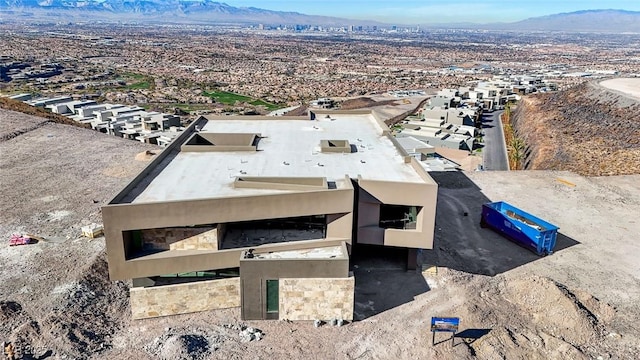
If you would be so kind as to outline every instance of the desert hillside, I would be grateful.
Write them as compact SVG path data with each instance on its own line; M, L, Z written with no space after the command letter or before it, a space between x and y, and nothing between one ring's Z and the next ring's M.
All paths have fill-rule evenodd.
M596 82L582 84L567 90L555 93L539 94L523 98L514 113L514 124L516 133L526 144L524 165L525 169L556 170L569 170L588 176L639 174L640 168L640 101L627 94L606 88Z

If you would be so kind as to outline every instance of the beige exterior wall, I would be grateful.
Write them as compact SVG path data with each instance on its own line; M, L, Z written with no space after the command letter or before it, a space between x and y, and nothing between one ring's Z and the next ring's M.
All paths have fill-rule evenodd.
M353 320L354 300L355 278L353 276L346 278L313 278L279 279L279 318L291 320L329 320L334 319Z
M102 212L104 224L110 276L112 280L118 280L201 270L219 269L239 266L239 254L242 249L235 249L227 251L218 251L211 249L168 251L144 257L127 260L126 252L127 245L122 231L186 226L302 216L332 214L346 214L340 217L332 217L327 227L325 244L320 244L316 241L301 241L288 243L262 245L261 248L281 249L285 247L292 249L301 249L327 245L341 239L351 244L351 223L354 191L349 181L349 188L298 192L273 195L149 203L115 204L104 206Z
M336 214L327 214L327 226L326 235L328 239L346 239L347 244L351 244L352 240L352 235L353 213L349 212L350 213Z
M337 279L345 279L349 277L349 262L347 254L348 250L345 241L341 241L334 246L342 246L343 256L331 258L273 259L247 258L241 255L240 268L242 303L241 315L243 320L255 320L273 318L285 318L280 314L270 314L266 312L267 299L266 286L267 280L298 279L322 279L326 280ZM280 300L285 295L280 294ZM324 247L323 244L317 247Z
M213 280L146 288L130 288L130 301L133 319L141 319L219 309L235 307L240 306L240 278L235 278Z
M437 184L425 173L423 178L425 183L406 183L368 180L359 178L360 194L358 218L358 243L372 244L401 247L431 249L433 245L437 193ZM386 229L379 227L380 204L415 206L422 208L417 214L416 229Z
M425 235L421 232L414 230L390 229L384 229L384 245L387 246L401 247L412 248L418 248L417 244L421 244L426 245L425 239ZM433 248L430 244L428 247L425 246L424 248Z

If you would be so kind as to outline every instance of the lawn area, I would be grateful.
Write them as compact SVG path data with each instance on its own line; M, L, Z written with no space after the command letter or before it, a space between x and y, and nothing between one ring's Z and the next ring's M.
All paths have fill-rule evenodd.
M271 111L279 109L282 106L275 105L277 104L272 104L259 99L260 100L255 100L248 102L251 104L255 106L264 106L267 110Z
M136 73L123 73L122 76L124 77L131 78L137 80L141 80L145 78L146 76L142 74Z
M236 101L245 102L249 101L252 99L249 97L229 92L219 91L209 92L203 91L203 95L214 99L219 102L225 104L233 105Z
M143 74L126 72L128 73L123 73L118 76L117 80L122 80L126 81L127 85L126 84L125 89L129 90L133 90L148 89L152 88L153 78L149 76Z
M214 99L218 102L229 105L234 105L236 101L248 103L255 106L264 106L267 110L272 111L280 108L281 106L275 104L269 103L263 100L259 99L254 99L250 97L230 92L221 91L217 91L209 92L204 91L203 95Z

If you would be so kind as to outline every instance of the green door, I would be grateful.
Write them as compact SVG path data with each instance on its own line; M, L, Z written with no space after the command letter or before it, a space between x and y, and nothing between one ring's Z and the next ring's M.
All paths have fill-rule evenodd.
M279 310L279 280L266 280L266 311L268 319L277 319Z

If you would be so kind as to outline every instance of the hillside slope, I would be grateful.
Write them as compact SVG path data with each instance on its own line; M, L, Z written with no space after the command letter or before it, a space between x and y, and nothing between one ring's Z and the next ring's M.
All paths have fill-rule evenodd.
M585 83L567 90L556 93L540 94L523 98L514 113L514 123L517 136L523 139L527 145L525 153L525 169L569 170L588 176L640 174L640 123L637 119L640 115L640 102L620 94L603 88L596 83Z
M123 282L109 282L103 240L80 238L81 226L102 222L100 209L121 188L148 163L136 160L136 154L150 150L160 150L155 146L118 138L92 130L59 123L72 120L64 118L33 116L0 108L0 182L1 186L0 217L0 342L9 341L16 346L19 358L46 358L50 356L82 359L88 357L87 353L99 353L110 346L110 338L120 326L120 322L128 320L128 288ZM11 233L30 233L45 239L35 244L11 247L6 246Z

